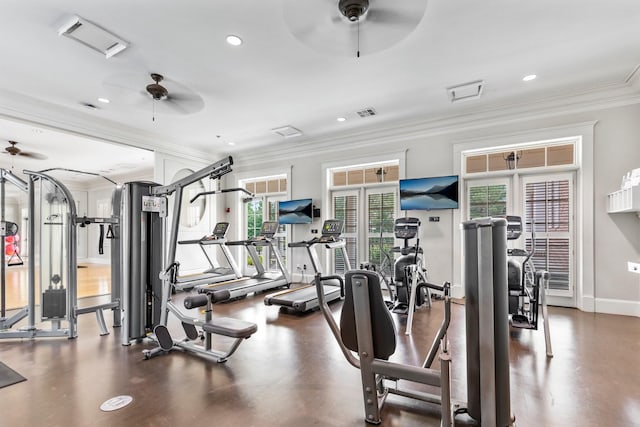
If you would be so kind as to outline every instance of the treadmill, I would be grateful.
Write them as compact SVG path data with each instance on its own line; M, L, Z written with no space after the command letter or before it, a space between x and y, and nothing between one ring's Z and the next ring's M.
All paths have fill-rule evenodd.
M316 250L316 245L323 245L328 249L333 249L340 250L347 270L351 269L348 256L345 249L346 241L340 237L343 230L343 220L330 219L324 222L322 229L322 235L307 241L295 242L290 243L288 246L294 248L306 248L313 270L317 273L322 273L321 267ZM300 312L304 312L315 309L319 304L315 285L311 284L296 288L279 292L266 296L264 301L265 305L277 305L290 308ZM333 279L327 279L322 282L323 291L326 301L330 302L344 297L344 289L342 284L339 280Z
M266 290L283 287L290 287L291 281L288 271L285 268L280 255L273 243L273 239L279 225L274 221L265 221L258 236L246 240L234 241L227 241L225 246L244 246L249 254L256 269L256 274L248 277L243 277L223 282L204 284L196 286L197 290L201 293L211 293L217 291L229 291L231 299L243 297L250 293L255 293ZM257 251L257 247L266 247L274 255L279 271L275 272L266 271L260 259L260 256Z
M178 271L173 283L177 290L185 290L203 284L217 283L232 280L242 277L240 269L235 261L226 245L226 234L229 227L229 222L218 222L215 226L211 234L198 239L177 241L180 245L190 245L195 244L199 245L207 260L210 267L201 273L180 276ZM220 248L227 262L228 267L220 266L216 266L207 252L205 247L216 246Z

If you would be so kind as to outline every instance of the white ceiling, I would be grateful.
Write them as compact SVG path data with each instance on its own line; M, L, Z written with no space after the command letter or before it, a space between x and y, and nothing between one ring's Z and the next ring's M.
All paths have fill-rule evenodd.
M2 0L0 19L0 120L0 144L10 139L19 141L23 149L45 153L50 160L37 163L47 167L67 165L57 154L62 154L76 168L106 170L131 160L118 154L102 155L102 148L84 149L95 139L166 151L181 151L187 155L215 157L223 153L241 153L280 143L283 147L311 141L323 142L348 134L425 121L444 120L492 110L504 110L589 94L601 95L615 90L638 94L634 72L640 61L640 2L636 0L532 0L433 0L371 1L370 14L360 25L361 57L355 56L354 26L337 18L337 0L197 0L111 1L61 0ZM130 43L129 49L109 59L57 33L60 26L74 13L99 25ZM152 71L166 76L166 89L193 92L204 102L198 112L170 114L160 100L155 107L155 122L152 101L142 93ZM481 79L485 82L481 99L455 103L449 102L446 87ZM302 136L285 140L270 129L291 124L304 132ZM245 41L241 47L229 46L224 39L227 34L237 34ZM373 106L379 114L360 119L355 111ZM539 77L528 84L521 79L532 72ZM111 104L99 104L97 97L109 97ZM83 155L90 154L102 163L94 163ZM83 103L93 103L100 109L90 110ZM336 122L338 116L347 117L347 122ZM114 88L115 83L132 90ZM72 136L58 131L72 131Z

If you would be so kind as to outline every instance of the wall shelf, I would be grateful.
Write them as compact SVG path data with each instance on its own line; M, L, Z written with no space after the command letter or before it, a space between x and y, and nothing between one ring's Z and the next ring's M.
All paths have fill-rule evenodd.
M607 213L640 212L640 186L637 185L630 188L616 191L608 195L608 200Z

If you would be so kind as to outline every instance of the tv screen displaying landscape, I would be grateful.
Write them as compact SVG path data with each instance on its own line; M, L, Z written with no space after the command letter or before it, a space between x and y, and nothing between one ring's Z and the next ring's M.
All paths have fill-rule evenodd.
M400 202L401 210L424 210L447 209L458 209L458 175L452 176L430 177L424 178L400 180L399 184L400 190Z
M311 224L313 219L312 214L313 207L311 199L299 199L301 200L280 201L278 204L278 220L279 224Z

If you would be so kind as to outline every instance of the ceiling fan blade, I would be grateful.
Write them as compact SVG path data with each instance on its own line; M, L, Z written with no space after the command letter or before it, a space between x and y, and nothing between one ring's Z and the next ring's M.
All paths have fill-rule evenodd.
M21 152L17 154L23 157L32 158L38 160L44 160L48 158L48 157L40 153L30 152Z
M339 12L337 0L304 2L299 0L283 0L285 23L293 35L304 44L320 52L342 56L355 56L357 49L358 24L349 21ZM394 2L389 6L390 2L386 2L370 0L369 8L359 24L360 36L360 49L363 54L379 52L396 44L409 35L421 21L425 14L427 0L404 0L400 2Z
M376 8L371 10L367 13L366 20L371 22L382 23L390 25L397 25L416 26L421 20L423 15L413 13L403 12L389 8Z
M183 114L183 115L196 113L204 108L204 101L199 95L185 86L169 78L165 78L161 81L161 85L167 90L168 94L166 99L153 101L152 97L145 89L152 81L148 74L142 73L141 75L128 73L122 73L107 77L102 83L111 96L123 103L145 111L172 114ZM171 101L172 105L166 105L167 101Z
M204 107L204 100L200 96L193 93L169 93L167 100L173 105L179 105L179 108L184 111L184 114L192 114L202 110Z

